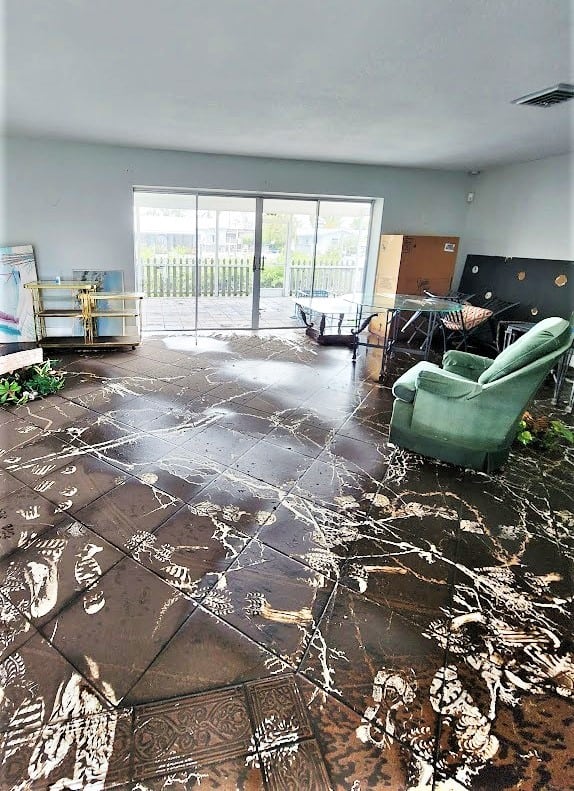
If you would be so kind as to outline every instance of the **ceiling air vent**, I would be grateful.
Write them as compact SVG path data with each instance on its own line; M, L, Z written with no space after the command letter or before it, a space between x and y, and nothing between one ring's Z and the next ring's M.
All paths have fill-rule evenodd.
M512 101L513 104L530 105L547 108L574 98L574 85L564 83L560 83L552 87L526 95Z

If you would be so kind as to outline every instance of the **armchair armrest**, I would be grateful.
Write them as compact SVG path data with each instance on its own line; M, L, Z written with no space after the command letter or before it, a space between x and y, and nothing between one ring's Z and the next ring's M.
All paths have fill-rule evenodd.
M471 398L479 394L483 389L481 385L466 377L437 368L436 370L423 370L418 374L416 385L417 391L421 391L444 398L451 399Z
M455 350L450 350L445 353L442 360L443 370L447 372L456 374L468 379L476 382L481 374L490 367L493 361L488 358L466 352Z

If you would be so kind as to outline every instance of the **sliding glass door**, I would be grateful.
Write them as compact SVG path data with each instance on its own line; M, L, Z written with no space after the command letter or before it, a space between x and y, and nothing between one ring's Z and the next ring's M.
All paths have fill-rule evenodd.
M297 200L264 198L262 220L262 249L260 275L259 326L265 328L299 326L299 321L295 314L295 297L310 295L312 290L316 235L318 202L314 200Z
M198 253L198 329L223 328L250 329L253 325L254 299L254 281L257 274L254 270L257 211L257 198L199 194L197 199Z
M349 293L362 291L371 217L371 204L362 202L334 201L320 200L318 210L318 223L314 275L314 290L330 296L338 296Z
M144 294L142 323L144 331L179 330L194 330L197 326L196 284L197 238L197 196L192 194L134 191L134 204L136 281L138 287Z
M158 192L137 189L134 194L136 266L139 285L145 294L144 330L243 329L276 328L299 326L295 311L296 298L306 296L333 296L362 290L372 203L368 201L354 201L240 196L202 193Z

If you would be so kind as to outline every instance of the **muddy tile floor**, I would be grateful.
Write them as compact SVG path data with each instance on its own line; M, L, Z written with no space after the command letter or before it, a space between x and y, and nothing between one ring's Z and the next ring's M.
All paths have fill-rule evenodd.
M377 383L378 356L362 354L354 369L347 349L320 348L294 333L151 337L136 351L61 357L68 381L61 394L21 407L0 409L1 789L120 789L138 791L177 789L280 789L365 791L369 789L539 789L545 791L574 788L574 667L572 629L574 550L574 455L548 457L517 450L501 474L489 476L422 459L388 444L392 394Z

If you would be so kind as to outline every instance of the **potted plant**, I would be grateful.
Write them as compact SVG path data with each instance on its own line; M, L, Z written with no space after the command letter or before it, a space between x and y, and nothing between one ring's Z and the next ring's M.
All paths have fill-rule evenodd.
M45 362L19 370L8 375L0 380L0 405L10 404L21 405L56 392L63 388L65 375L63 371L59 371L53 368L54 360L46 360Z
M529 412L525 412L519 424L516 440L524 446L531 446L540 450L549 452L556 451L565 445L574 445L574 430L558 419L554 419L544 415L536 417Z

